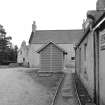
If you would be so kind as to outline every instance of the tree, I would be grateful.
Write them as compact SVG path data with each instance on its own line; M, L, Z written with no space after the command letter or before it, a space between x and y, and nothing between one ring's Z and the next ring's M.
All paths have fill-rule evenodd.
M17 49L18 49L16 45L13 49L13 46L11 42L9 41L13 39L11 38L13 37L9 36L7 38L5 30L1 24L0 26L0 64L8 63L9 62L10 62L14 61L12 62L16 61L17 55Z
M16 44L15 46L10 49L9 56L9 60L13 62L16 62L17 60L17 56L18 48Z

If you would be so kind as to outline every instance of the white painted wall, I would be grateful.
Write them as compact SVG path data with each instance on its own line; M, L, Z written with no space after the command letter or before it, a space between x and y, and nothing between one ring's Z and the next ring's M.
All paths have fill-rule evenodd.
M23 63L23 56L21 54L21 48L18 52L17 61L17 63Z
M93 36L91 32L86 39L85 37L85 39L82 43L80 47L81 49L81 61L80 72L78 72L81 78L81 82L82 81L84 85L91 97L92 99L94 96L93 97L94 93L94 55L93 40ZM86 52L86 62L84 58L85 56L85 51L84 44L87 43Z
M36 51L44 44L30 44L29 47L28 58L30 67L36 67L40 66L40 56Z
M22 45L18 53L17 62L19 63L23 63L23 65L27 65L28 61L28 51L27 47L29 46L24 45L23 47ZM25 60L26 61L23 61L23 57Z
M87 89L92 99L93 97L94 99L94 49L93 45L94 47L93 42L93 35L91 32L90 35L88 37L87 52L86 59L87 59L86 63L87 75L88 81L87 82L87 86L86 84L87 88Z

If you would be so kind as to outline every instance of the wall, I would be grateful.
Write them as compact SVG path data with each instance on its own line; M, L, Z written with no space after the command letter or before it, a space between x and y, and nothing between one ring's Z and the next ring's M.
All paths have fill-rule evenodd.
M81 58L80 53L81 52L79 47L78 49L77 47L76 52L76 63L75 61L76 65L75 63L76 71L76 72L78 75L79 77L81 70L81 65L80 67L81 63L80 56Z
M41 67L41 71L45 71L43 72L48 71L50 72L51 70L51 60L50 62L51 56L50 51L51 49L51 45L50 45L48 46L44 49L42 49L44 50L40 52L40 56L41 62L40 60L41 66L40 64Z
M18 53L17 62L23 64L25 66L27 66L28 62L28 46L24 45L22 45Z
M87 88L89 93L92 98L94 98L94 48L93 37L93 33L90 33L89 37L88 38L87 50L87 54L86 58L87 60L86 64L87 72Z
M99 47L100 45L99 50L99 79L100 93L100 105L105 105L105 30L103 30L103 31L99 33ZM104 47L102 50L101 47Z
M68 64L69 64L73 61L71 61L71 57L75 57L75 52L73 46L73 44L57 44L66 51L67 51L67 53L69 54L65 55L65 62L64 60L66 66L67 63Z
M85 39L76 51L76 70L78 75L80 75L80 78L84 85L88 91L88 92L93 99L94 95L93 97L94 89L94 81L95 83L94 78L94 53L93 49L94 51L93 42L93 36L91 32L86 39L85 37ZM103 31L99 32L99 89L100 101L100 105L105 105L105 28ZM87 42L86 58L86 63L84 60L84 45ZM80 57L79 48L81 48L81 59ZM84 73L85 71L86 70L86 73ZM81 61L81 66L80 64ZM86 65L86 69L85 68Z
M36 51L44 44L30 44L29 47L29 51L28 55L29 63L30 67L39 67L40 65L40 58L39 60L40 56Z
M23 63L23 57L21 53L22 52L21 48L18 52L17 61L19 63Z
M80 70L76 72L79 74L77 75L79 75L81 80L88 91L89 95L90 93L91 98L93 98L94 88L94 55L93 55L94 53L93 48L94 50L93 45L93 37L92 33L89 33L89 34L81 44L79 47L80 48L76 51L78 55L75 55L78 57L75 59L79 60L75 63L78 65L76 66L80 68L75 70ZM81 51L81 53L78 52Z
M63 64L64 57L63 56L63 52L58 49L58 48L53 45L50 47L52 47L51 56L52 61L51 62L51 67L52 71L57 72L58 70L58 72L63 70L64 64L63 66L64 62Z
M63 65L62 58L63 60L63 55L62 51L61 51L56 47L53 45L51 44L48 46L44 49L42 49L44 50L40 52L40 56L41 62L40 61L41 65L41 71L48 71L51 72L49 71L54 72L61 71L63 69Z

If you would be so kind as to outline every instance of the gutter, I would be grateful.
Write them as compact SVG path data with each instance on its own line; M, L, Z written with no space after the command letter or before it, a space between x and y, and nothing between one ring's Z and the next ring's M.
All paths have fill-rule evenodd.
M93 32L94 31L105 21L105 17L93 28Z

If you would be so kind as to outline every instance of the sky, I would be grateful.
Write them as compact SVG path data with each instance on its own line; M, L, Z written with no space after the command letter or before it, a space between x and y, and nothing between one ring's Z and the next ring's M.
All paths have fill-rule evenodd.
M14 45L18 45L19 48L21 44L24 39L27 43L28 45L29 38L32 31L32 25L33 21L36 21L37 29L38 30L57 30L76 29L81 29L82 27L83 19L86 19L86 14L88 10L95 10L96 8L96 1L98 0L0 0L0 24L3 25L7 33L7 36L11 36L12 38L12 42Z

